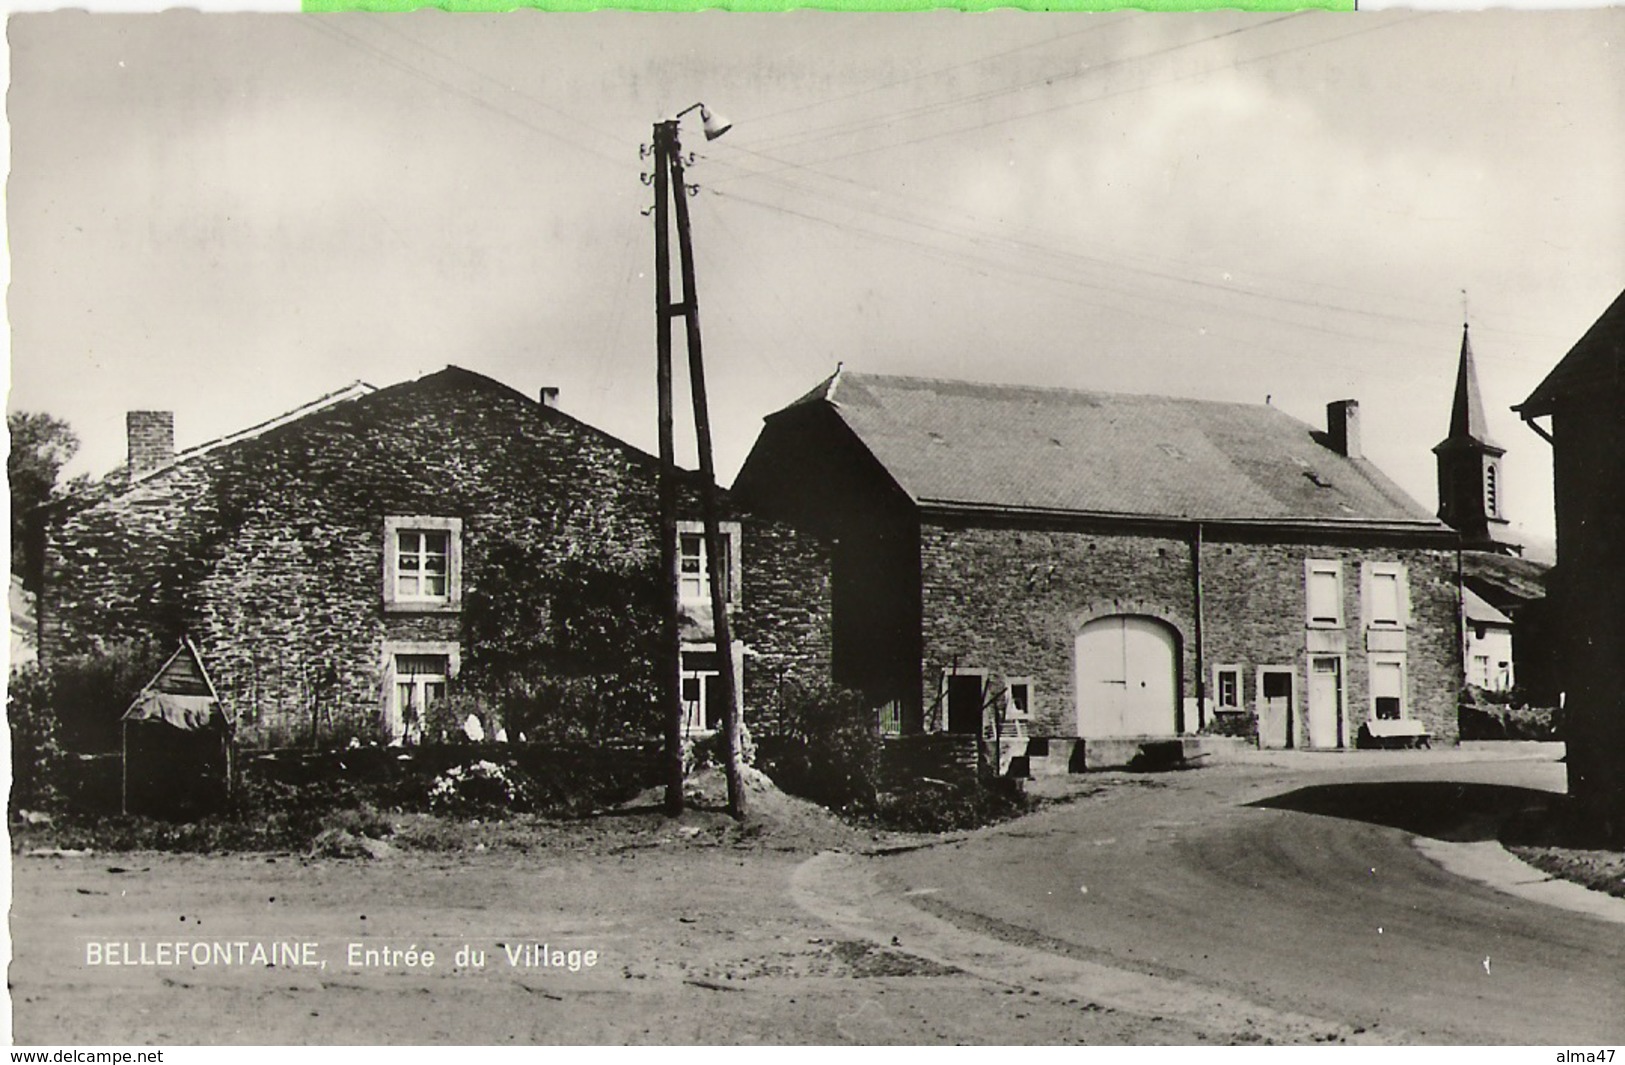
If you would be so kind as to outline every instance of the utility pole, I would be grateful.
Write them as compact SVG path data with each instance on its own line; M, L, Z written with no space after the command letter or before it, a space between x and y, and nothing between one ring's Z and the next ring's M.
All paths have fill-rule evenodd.
M655 126L657 294L662 415L662 561L665 568L671 610L662 628L670 627L669 653L680 654L676 636L678 603L676 563L675 463L671 450L671 379L670 318L680 313L684 317L693 409L700 465L700 490L714 641L718 660L729 811L738 820L748 816L748 798L744 787L741 747L742 724L728 613L728 598L731 580L721 528L705 383L695 275L684 168L676 126L684 114L699 108L708 141L719 136L729 128L698 103ZM681 701L679 670L666 670L667 680L679 689L668 710L668 811L682 810ZM683 300L675 307L670 301L669 258L666 210L668 184L675 203Z
M664 807L669 816L683 813L684 803L683 710L680 685L679 596L677 565L677 517L672 368L671 307L668 216L669 162L676 150L676 120L655 124L653 144L655 160L654 202L659 462L658 494L661 580L664 597L659 629L661 649L657 658L661 704L664 710L666 789Z

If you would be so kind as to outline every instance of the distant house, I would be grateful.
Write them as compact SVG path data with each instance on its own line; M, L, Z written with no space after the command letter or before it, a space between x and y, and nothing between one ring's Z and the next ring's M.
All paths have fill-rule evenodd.
M1513 624L1510 618L1490 604L1470 588L1463 588L1463 615L1466 629L1465 642L1466 680L1468 684L1493 692L1510 692L1515 682L1513 651Z
M1357 403L1333 402L1324 432L1266 406L856 374L842 370L797 401L769 417L734 486L741 501L833 541L833 668L836 681L864 692L898 732L990 732L994 722L1032 738L1084 741L1084 764L1123 737L1176 737L1214 730L1254 735L1266 747L1348 748L1362 732L1428 734L1453 742L1462 663L1455 532L1413 502L1362 455Z
M507 548L524 548L541 565L657 570L656 459L556 409L556 389L534 400L486 377L456 367L380 390L357 383L259 426L176 453L171 412L129 414L129 463L88 492L47 507L41 527L40 653L44 663L134 640L172 648L183 636L193 641L246 746L416 741L471 654L466 607L477 591L498 579L493 560ZM735 654L746 706L770 709L780 680L828 663L823 550L802 536L729 510L727 572L742 645ZM722 668L710 635L703 562L692 525L684 525L680 563L684 606L683 688L693 731L715 723L713 676Z
M1466 617L1465 682L1494 692L1511 690L1516 675L1534 700L1555 706L1556 693L1552 686L1544 579L1551 567L1524 556L1524 547L1509 531L1503 472L1505 449L1490 439L1468 327L1464 324L1448 434L1434 449L1438 469L1439 519L1458 531L1462 537L1464 602Z
M1625 835L1625 629L1625 425L1625 296L1623 292L1515 411L1553 447L1558 566L1551 593L1561 622L1558 656L1558 680L1565 693L1568 784L1570 795L1615 837Z

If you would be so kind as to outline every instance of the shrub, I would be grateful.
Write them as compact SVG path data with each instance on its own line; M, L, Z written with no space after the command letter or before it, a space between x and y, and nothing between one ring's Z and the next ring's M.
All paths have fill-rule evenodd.
M120 743L120 717L162 665L169 653L150 643L130 642L111 645L100 651L67 656L52 661L47 680L51 706L57 719L57 741L67 750L91 752L118 751Z
M784 790L838 810L867 814L875 809L880 780L882 740L877 729L875 716L858 693L831 685L796 685L786 688L782 702L780 734L758 742L759 766Z
M431 811L441 814L463 815L508 811L530 805L530 797L523 776L512 767L500 765L491 761L482 760L466 765L454 765L436 777L428 792L428 804Z
M57 739L57 721L47 677L35 662L12 671L8 690L7 711L11 732L13 781L10 808L55 809L61 802L60 776L63 754Z
M515 740L521 732L534 741L593 743L661 734L658 626L653 622L665 608L661 584L652 570L587 559L556 560L529 544L495 544L481 566L484 577L479 588L471 590L465 606L470 652L463 666L462 691L479 699Z
M1561 740L1562 711L1552 708L1527 706L1516 701L1517 692L1492 692L1469 686L1463 690L1458 705L1458 726L1462 740Z
M935 781L913 781L903 789L880 796L874 819L886 827L898 830L931 833L969 829L1019 816L1032 808L1033 804L1022 790L1021 781L1008 778L994 778L954 783Z
M1254 740L1257 735L1257 719L1249 712L1240 712L1217 712L1212 715L1200 730L1201 734Z

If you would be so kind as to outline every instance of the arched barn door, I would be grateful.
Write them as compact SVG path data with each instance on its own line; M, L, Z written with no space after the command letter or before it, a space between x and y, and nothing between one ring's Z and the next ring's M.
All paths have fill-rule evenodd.
M1086 738L1178 734L1177 636L1169 626L1150 617L1134 615L1112 615L1089 622L1079 632L1074 643L1079 735Z

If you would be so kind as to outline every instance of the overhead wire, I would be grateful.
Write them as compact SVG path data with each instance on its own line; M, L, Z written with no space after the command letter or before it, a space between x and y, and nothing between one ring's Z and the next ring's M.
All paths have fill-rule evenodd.
M1027 51L1052 45L1067 40L1096 33L1128 20L1127 16L1070 33L1051 36L998 52L860 89L855 90L836 96L770 112L748 116L747 120L753 124L764 123L786 116L833 105L900 86L936 77ZM1102 15L1089 18L1106 18Z
M391 68L421 80L433 87L455 95L492 114L600 160L621 168L622 161L608 154L555 131L546 128L512 111L495 104L362 37L346 32L333 20L326 16L303 16L296 23L314 33L328 38L369 56Z
M805 131L801 137L769 139L765 142L780 152L814 142L891 126L913 119L1032 90L1052 88L1058 83L1096 75L1260 30L1304 16L1307 12L1292 12L1196 39L1138 54L1111 59L1074 70L1060 72L901 110Z

